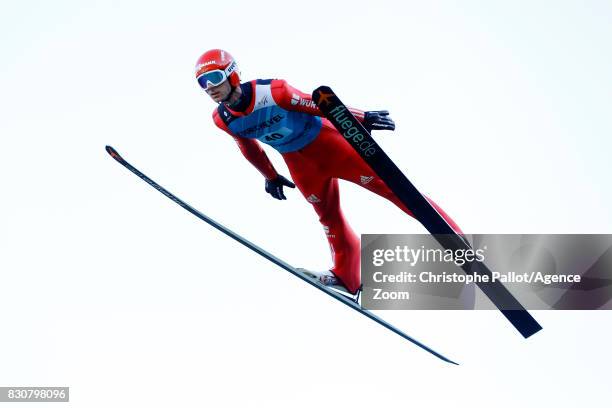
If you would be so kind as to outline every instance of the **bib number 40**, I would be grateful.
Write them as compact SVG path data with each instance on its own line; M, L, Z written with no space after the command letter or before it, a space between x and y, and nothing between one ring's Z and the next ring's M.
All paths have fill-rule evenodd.
M279 133L272 133L267 135L266 135L264 139L267 141L273 141L281 139L285 136Z

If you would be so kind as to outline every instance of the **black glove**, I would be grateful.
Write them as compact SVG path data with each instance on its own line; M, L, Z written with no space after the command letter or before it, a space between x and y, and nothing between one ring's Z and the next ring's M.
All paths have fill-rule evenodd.
M279 200L287 200L283 192L283 185L291 188L295 188L295 184L290 181L281 175L278 175L275 179L271 180L266 179L265 186L265 191L271 195L275 198Z
M364 114L364 119L363 126L370 132L373 130L389 130L393 131L395 128L395 124L393 120L389 117L389 113L386 109L382 111L366 111Z

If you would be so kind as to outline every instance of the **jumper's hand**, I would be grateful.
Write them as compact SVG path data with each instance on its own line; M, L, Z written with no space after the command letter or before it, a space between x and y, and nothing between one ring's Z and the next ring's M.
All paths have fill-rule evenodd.
M370 132L373 130L389 130L393 131L395 128L395 124L393 120L389 117L389 113L386 109L381 111L366 111L364 114L364 119L363 126Z
M283 185L291 188L295 188L295 184L290 181L281 175L278 175L275 179L271 180L266 180L265 185L265 191L275 198L279 200L287 200L283 192Z

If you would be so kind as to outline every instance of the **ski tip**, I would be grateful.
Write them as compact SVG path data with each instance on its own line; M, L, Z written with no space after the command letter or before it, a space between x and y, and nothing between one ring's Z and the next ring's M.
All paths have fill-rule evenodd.
M329 102L330 97L335 96L335 95L332 89L328 86L322 85L324 86L320 86L313 91L312 96L313 99L317 105L324 103L328 104L330 101Z
M333 92L329 86L323 85L321 86L320 86L313 91L313 95L315 93L319 93L323 91L324 92Z
M105 149L109 154L112 157L117 160L120 159L121 159L121 157L113 147L109 145L106 145Z
M454 365L459 366L460 364L438 353L432 350L427 348L426 350L437 357L441 360L447 363Z

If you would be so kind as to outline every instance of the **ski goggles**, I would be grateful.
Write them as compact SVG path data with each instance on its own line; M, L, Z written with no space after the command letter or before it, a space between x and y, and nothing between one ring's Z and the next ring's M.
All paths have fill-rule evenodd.
M226 81L230 74L236 70L236 64L237 63L233 62L224 70L219 69L206 72L198 76L197 80L202 89L206 90L210 87L221 85L225 81Z

